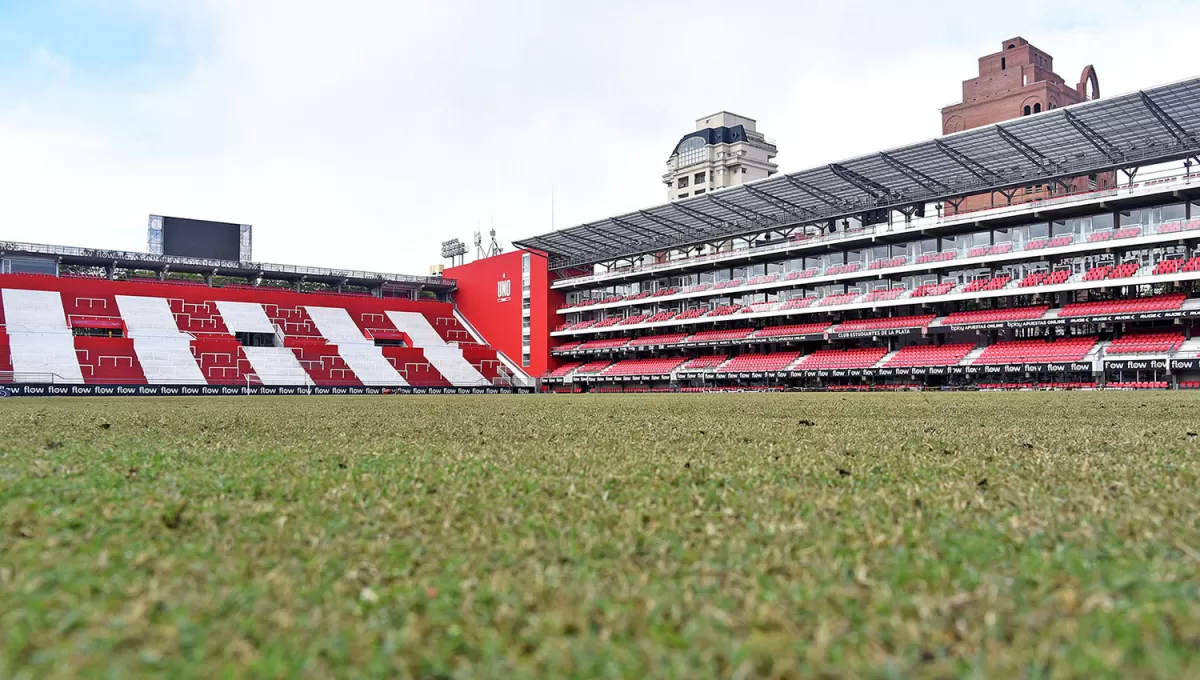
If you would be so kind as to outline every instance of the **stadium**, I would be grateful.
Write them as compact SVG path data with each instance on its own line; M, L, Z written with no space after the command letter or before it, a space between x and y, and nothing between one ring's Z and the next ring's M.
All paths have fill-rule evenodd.
M329 391L487 390L630 391L1092 388L1185 389L1200 387L1200 339L1192 338L1193 319L1200 317L1194 282L1200 278L1200 190L1192 173L1200 142L1200 79L1094 101L654 207L519 241L520 250L447 269L445 279L312 269L174 255L137 254L4 242L2 373L14 394L85 394L66 385L149 385L173 395L189 385L220 386L236 391ZM1111 187L1076 191L1078 178L1116 177ZM964 200L985 195L991 205L963 211ZM303 293L300 281L320 284L326 289Z
M943 136L792 172L776 172L774 147L751 119L724 111L698 120L668 159L667 202L522 238L468 262L457 238L442 243L449 265L418 275L257 261L252 236L279 226L150 215L144 252L0 241L0 596L0 677L809 678L875 677L1200 678L1200 447L1195 404L1200 368L1200 77L1101 99L1091 65L1075 88L1053 73L1049 56L1017 37L980 61L980 78L965 82L963 102L943 109ZM994 79L1018 84L976 97Z

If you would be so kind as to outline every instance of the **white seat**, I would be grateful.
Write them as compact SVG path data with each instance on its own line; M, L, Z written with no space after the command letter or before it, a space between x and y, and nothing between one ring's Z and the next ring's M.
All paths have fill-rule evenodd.
M461 349L444 341L422 313L415 312L388 311L387 315L396 328L410 337L415 347L421 348L428 360L447 381L456 386L477 386L489 384L486 379L463 355Z
M0 294L5 314L5 331L9 337L9 348L13 373L22 374L21 380L32 382L72 383L81 384L84 380L75 349L72 331L67 324L61 294L55 291L3 289Z
M261 304L255 303L220 301L214 302L230 334L241 333L261 333L274 334L276 329L266 314Z
M280 385L287 386L310 385L314 384L308 373L299 362L291 349L283 347L252 347L246 346L242 349L254 372L264 385Z
M337 308L306 306L305 309L321 334L330 344L336 345L340 356L364 385L391 386L403 386L408 384L382 354L382 350L366 337L344 308Z

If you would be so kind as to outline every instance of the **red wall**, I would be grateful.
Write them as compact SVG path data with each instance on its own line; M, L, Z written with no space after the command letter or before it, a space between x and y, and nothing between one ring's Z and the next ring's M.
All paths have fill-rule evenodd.
M475 261L465 265L446 269L443 276L455 279L457 284L455 299L460 310L491 346L503 352L515 362L520 363L521 355L521 263L520 251ZM512 293L505 302L500 301L497 294L497 284L505 278L512 281Z
M458 307L491 346L504 352L510 359L519 364L522 356L522 316L521 312L522 258L526 251L518 250L444 270L445 277L456 279L458 289L455 296ZM563 299L563 295L549 292L550 277L545 256L530 251L530 301L531 305L530 364L525 371L536 378L552 367L549 352L549 334L556 316L555 311ZM503 301L498 297L497 284L505 278L511 281L511 295Z
M532 328L540 356L544 359L543 368L537 375L557 367L560 361L550 356L550 349L557 343L552 341L550 333L561 324L565 317L557 314L557 310L565 303L566 296L564 292L551 290L550 283L559 277L549 271L547 258L543 253L531 252L532 278L531 302L534 313Z

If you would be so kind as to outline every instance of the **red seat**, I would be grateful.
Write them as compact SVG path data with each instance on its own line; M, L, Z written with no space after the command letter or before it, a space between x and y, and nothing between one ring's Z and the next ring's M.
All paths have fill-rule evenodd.
M784 370L800 357L800 352L778 352L769 354L744 354L734 358L717 370L721 372L763 372Z
M945 320L943 324L950 325L984 323L1019 320L1028 320L1042 318L1050 308L1047 304L1043 306L1019 307L1004 309L968 311L951 313Z
M872 318L846 321L836 327L834 332L848 332L870 330L882 330L904 328L922 328L928 326L937 316L929 313L929 315Z
M829 369L845 369L868 368L873 366L881 360L888 352L887 348L877 347L866 347L843 350L819 350L807 356L797 365L798 369L808 370Z
M959 343L939 346L927 345L915 345L903 348L886 363L886 367L942 366L956 365L976 346L972 343Z
M677 368L685 361L685 357L670 357L668 358L633 359L617 362L603 371L602 375L609 376L620 376L641 375L656 376L669 374Z
M826 322L819 322L815 323L766 327L757 331L753 336L757 338L766 338L807 335L821 333L828 329L830 324Z
M986 348L975 362L977 364L989 364L1027 362L1032 363L1079 361L1083 359L1096 345L1098 338L1090 336L1079 337L1059 338L1053 342L1040 338L998 342Z
M1186 341L1182 331L1148 331L1129 333L1112 342L1107 349L1107 354L1163 354L1175 351Z
M1186 294L1171 294L1159 296L1067 304L1059 313L1060 317L1120 314L1175 310L1181 308L1186 298Z
M743 328L741 329L717 330L704 331L694 334L687 338L687 342L691 343L712 342L728 340L735 340L747 338L754 332L754 328Z

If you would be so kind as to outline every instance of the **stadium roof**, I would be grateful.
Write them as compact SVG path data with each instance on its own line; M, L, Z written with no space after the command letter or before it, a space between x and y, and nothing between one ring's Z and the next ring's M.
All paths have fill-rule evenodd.
M333 284L343 283L370 287L389 284L437 290L453 290L457 281L439 276L418 276L354 270L346 270L294 265L232 261L179 256L164 256L147 253L16 242L0 241L0 253L39 257L54 256L60 263L87 266L112 266L153 271L174 271L251 278L262 276L274 280L297 281L301 280Z
M889 210L1122 168L1131 168L1186 158L1200 153L1200 78L1111 98L1097 100L790 174L783 175L514 242L516 246L547 253L554 269L613 261L642 254L790 226L815 224L883 209Z

